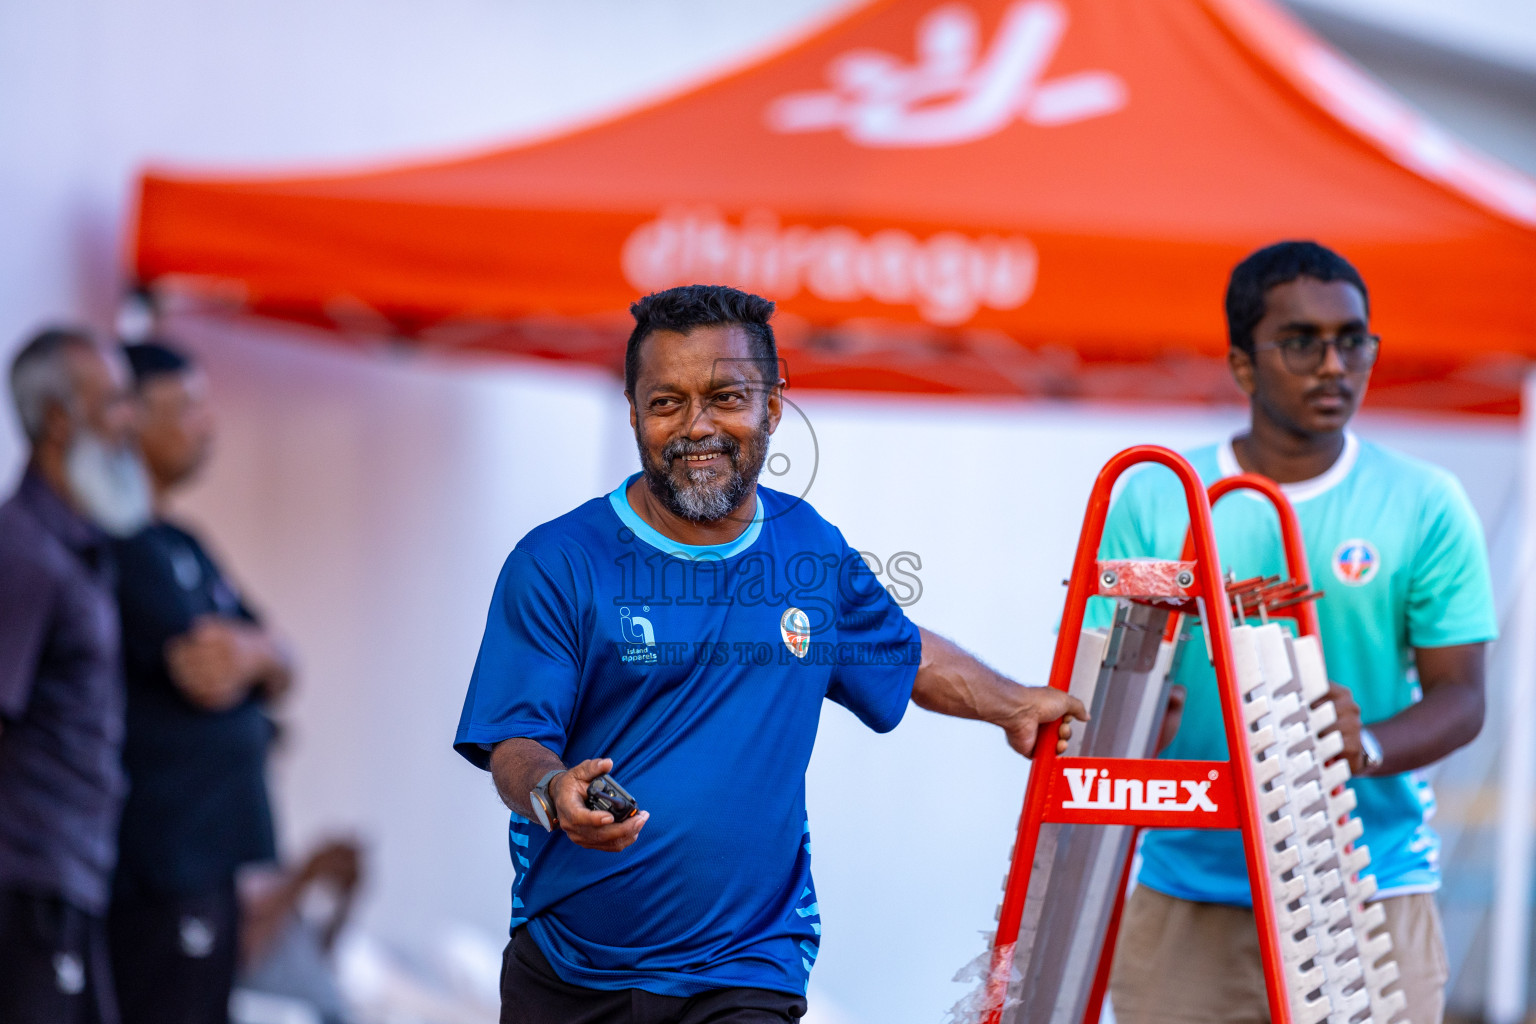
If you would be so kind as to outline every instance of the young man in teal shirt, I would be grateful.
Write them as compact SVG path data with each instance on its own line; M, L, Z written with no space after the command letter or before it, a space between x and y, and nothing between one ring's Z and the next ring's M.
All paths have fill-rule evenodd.
M1366 390L1380 342L1370 331L1368 291L1356 270L1340 256L1313 242L1284 242L1259 250L1234 268L1226 296L1230 368L1251 403L1251 426L1227 442L1187 453L1206 483L1242 472L1257 472L1282 484L1301 522L1315 587L1326 592L1317 605L1334 700L1362 821L1413 1024L1440 1024L1448 972L1433 894L1439 888L1438 839L1429 826L1434 795L1416 772L1471 741L1484 721L1484 648L1497 632L1482 528L1452 473L1356 438L1346 427ZM1269 1020L1240 833L1157 829L1146 834L1137 886L1128 904L1112 980L1113 1003L1119 1024L1244 1024ZM1130 478L1109 517L1100 557L1178 557L1189 521L1182 492L1171 473L1151 468ZM1240 492L1217 505L1214 518L1223 565L1242 577L1285 574L1276 517L1266 501ZM1176 672L1187 698L1177 732L1164 757L1226 758L1219 701L1209 660L1189 655Z

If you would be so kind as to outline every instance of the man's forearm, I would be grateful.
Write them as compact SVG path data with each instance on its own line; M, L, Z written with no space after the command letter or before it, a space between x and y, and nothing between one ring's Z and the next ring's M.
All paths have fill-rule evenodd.
M923 656L913 685L912 701L927 710L954 717L987 721L1002 727L1012 748L1027 757L1033 757L1040 727L1070 715L1087 721L1087 712L1073 696L1047 687L1024 687L996 672L954 644L925 629L920 629ZM1064 722L1056 736L1057 752L1062 752L1070 735L1070 725Z
M1000 675L948 640L921 627L922 655L912 694L912 701L924 709L948 716L999 723L1016 711L1018 685Z
M1440 760L1471 741L1481 729L1485 711L1484 689L1486 644L1479 643L1435 648L1414 648L1414 658L1423 698L1391 718L1367 724L1382 748L1383 761L1374 774L1394 774L1420 768Z
M499 742L492 751L490 765L494 783L503 802L516 813L528 818L535 817L529 798L534 787L546 773L566 768L558 756L537 741L523 738L514 738Z
M1421 700L1388 719L1366 724L1382 747L1383 761L1373 774L1389 775L1418 769L1438 761L1470 742L1480 731L1484 716L1484 700L1481 690L1462 686L1450 686L1426 690Z

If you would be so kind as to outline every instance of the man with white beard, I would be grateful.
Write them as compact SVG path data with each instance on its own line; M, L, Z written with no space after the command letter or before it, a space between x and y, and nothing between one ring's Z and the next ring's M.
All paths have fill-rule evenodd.
M133 533L149 519L150 499L147 479L132 442L134 413L120 356L100 348L83 329L51 329L29 340L9 369L12 398L30 447L29 461L14 495L0 507L0 965L0 1021L58 1024L112 1024L117 1018L107 958L104 917L116 852L116 827L125 788L120 761L124 706L118 618L109 538Z

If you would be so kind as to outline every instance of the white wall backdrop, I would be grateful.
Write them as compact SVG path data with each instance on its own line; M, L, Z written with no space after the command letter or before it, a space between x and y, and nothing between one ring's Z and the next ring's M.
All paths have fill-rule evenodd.
M617 384L599 374L518 364L466 364L337 351L300 340L182 324L209 365L223 427L215 466L184 504L271 618L293 637L304 668L274 772L283 838L291 852L335 830L358 833L372 851L362 926L404 956L428 967L455 935L499 941L507 918L505 820L487 780L448 749L493 579L508 548L529 528L610 487L635 462ZM526 0L324 0L225 0L10 0L0 14L0 358L42 319L111 319L131 176L144 162L228 166L309 166L475 146L611 107L728 63L846 5L842 0L579 0L555 5ZM911 613L1026 681L1044 678L1065 573L1091 478L1106 456L1129 443L1199 444L1232 428L1238 413L884 400L790 393L805 416L788 421L779 444L804 476L809 422L821 453L810 499L858 545L882 557L906 550L920 556L923 593ZM1024 767L990 728L914 712L892 736L873 737L838 708L829 708L808 784L826 938L813 985L813 1011L824 1021L899 1024L936 1021L963 992L947 979L983 947L1023 789ZM1431 456L1461 473L1486 518L1504 505L1515 448L1514 424L1375 420L1361 430ZM13 421L0 416L0 481L8 489L22 458Z

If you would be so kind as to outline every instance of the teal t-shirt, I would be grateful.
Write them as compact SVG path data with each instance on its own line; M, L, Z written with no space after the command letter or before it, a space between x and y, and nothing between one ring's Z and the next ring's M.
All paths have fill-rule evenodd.
M1391 717L1420 698L1413 670L1413 650L1494 640L1497 630L1483 531L1460 483L1450 472L1348 435L1341 458L1320 477L1283 487L1300 520L1315 589L1325 591L1317 605L1329 678L1351 690L1367 724ZM1428 823L1434 808L1431 787L1416 773L1352 780L1380 894L1397 895L1438 889L1438 838ZM1246 906L1252 903L1239 833L1234 831L1150 830L1144 839L1139 884L1182 899ZM1129 477L1107 520L1101 558L1179 558L1189 522L1185 500L1174 474L1161 467L1147 467ZM1240 578L1286 574L1277 517L1266 498L1239 491L1218 502L1213 515L1221 561ZM1179 732L1162 757L1185 759L1226 759L1227 753L1214 673L1197 626L1176 669L1175 678L1188 689L1187 702ZM1185 454L1206 484L1241 472L1229 442ZM1089 624L1108 624L1108 602L1094 599Z

